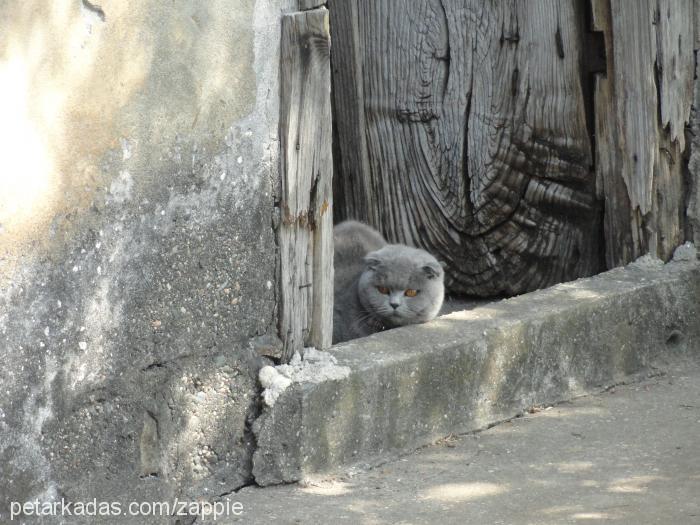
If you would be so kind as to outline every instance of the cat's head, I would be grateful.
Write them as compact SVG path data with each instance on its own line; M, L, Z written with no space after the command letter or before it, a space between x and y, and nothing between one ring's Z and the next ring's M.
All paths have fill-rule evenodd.
M388 245L365 256L365 269L358 282L359 298L365 309L370 312L387 327L394 327L425 322L434 318L440 310L444 296L444 270L435 257L423 250L403 245Z

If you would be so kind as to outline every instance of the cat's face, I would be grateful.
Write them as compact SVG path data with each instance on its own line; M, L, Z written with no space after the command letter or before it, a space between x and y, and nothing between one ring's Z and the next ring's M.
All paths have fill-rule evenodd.
M387 327L394 327L425 322L434 318L441 308L444 296L443 269L437 260L431 255L423 250L401 245L388 245L365 256L366 269L361 276L358 284L359 298L365 309L370 312Z

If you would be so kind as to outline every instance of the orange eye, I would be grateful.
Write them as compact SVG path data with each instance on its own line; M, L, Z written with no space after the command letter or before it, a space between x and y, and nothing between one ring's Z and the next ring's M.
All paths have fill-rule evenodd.
M414 297L418 294L418 290L411 289L407 289L406 291L405 289L404 295L408 297Z
M379 286L378 285L377 290L382 294L387 295L391 292L390 291L387 287Z

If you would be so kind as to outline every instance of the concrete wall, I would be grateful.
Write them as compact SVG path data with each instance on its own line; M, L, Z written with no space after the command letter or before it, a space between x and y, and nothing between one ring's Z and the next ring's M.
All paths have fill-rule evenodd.
M229 492L249 480L252 440L246 424L257 413L255 371L260 361L254 346L276 331L276 251L273 216L277 180L278 56L281 12L289 8L285 0L138 1L10 0L0 4L0 258L0 515L4 515L8 501L41 498L142 500L170 495L211 495Z

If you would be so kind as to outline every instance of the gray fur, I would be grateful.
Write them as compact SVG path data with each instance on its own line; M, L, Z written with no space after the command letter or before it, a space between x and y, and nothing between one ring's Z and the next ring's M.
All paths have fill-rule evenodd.
M444 273L441 265L432 255L423 250L403 245L389 245L377 231L366 225L355 221L346 221L334 227L334 260L335 270L334 293L334 324L333 343L361 337L390 328L429 321L437 315L442 305L444 294ZM406 289L418 290L416 297L405 296ZM377 287L384 287L390 289L390 294L382 294Z

